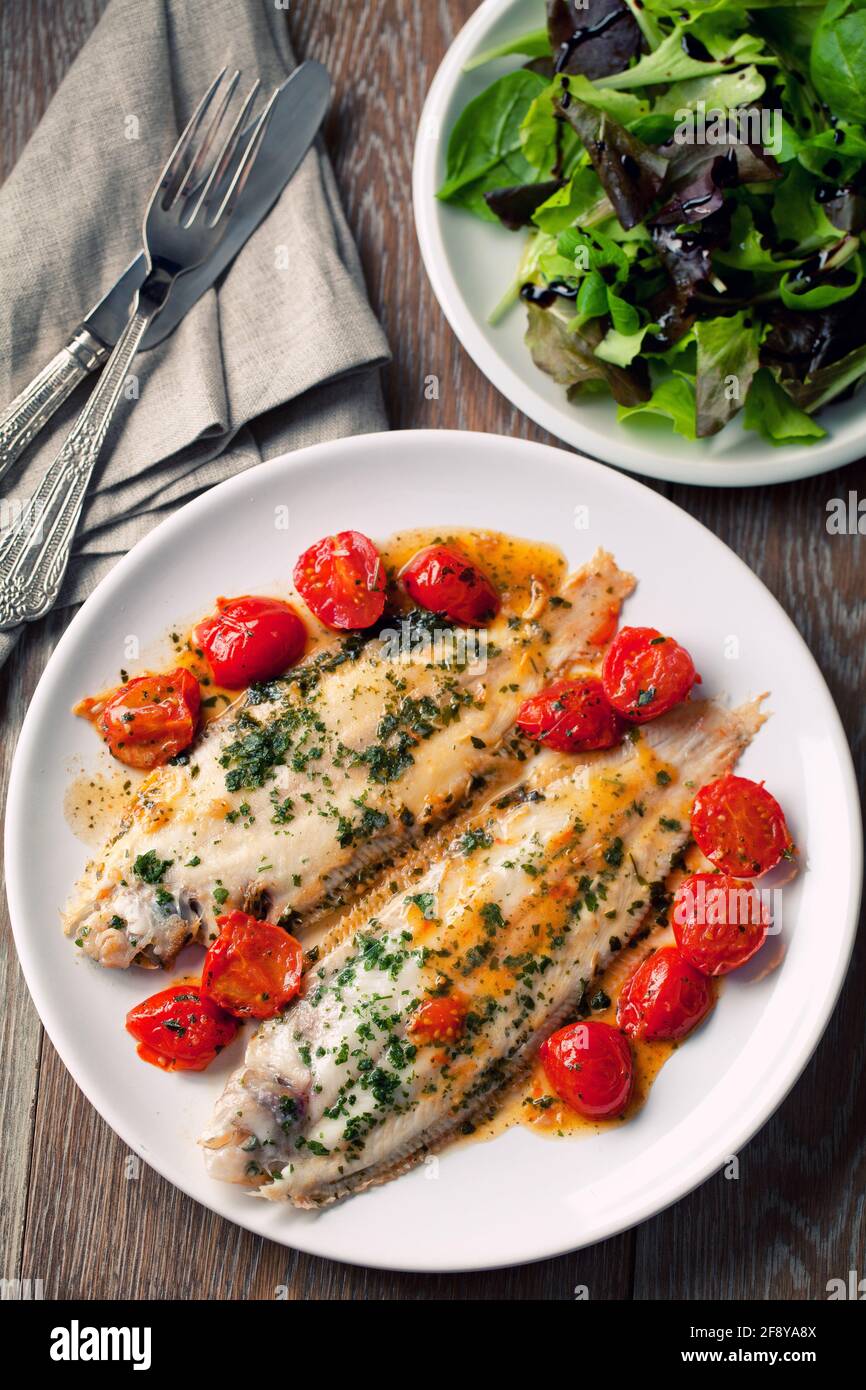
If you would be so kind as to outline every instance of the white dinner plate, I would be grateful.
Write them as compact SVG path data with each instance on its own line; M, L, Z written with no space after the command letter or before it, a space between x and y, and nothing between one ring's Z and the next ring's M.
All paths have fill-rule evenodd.
M767 1119L807 1063L833 1008L851 952L859 895L862 836L852 763L834 705L815 663L789 619L749 569L715 537L666 500L620 473L555 448L481 434L417 431L364 436L309 448L232 478L181 509L124 557L75 617L46 668L26 718L11 774L6 830L7 888L17 947L31 993L54 1044L80 1087L129 1147L181 1189L229 1220L286 1245L344 1261L411 1270L466 1269L535 1260L597 1241L652 1215L708 1177ZM164 1074L140 1061L123 1025L126 1010L166 982L150 972L104 972L79 955L60 930L58 912L89 854L66 822L63 797L76 771L110 772L111 759L86 722L69 713L74 700L117 682L133 636L141 642L139 669L173 665L168 635L211 609L216 594L284 593L297 554L325 533L355 527L377 538L418 525L494 528L559 545L576 567L601 544L640 579L625 621L662 626L690 648L708 692L738 700L769 690L773 715L741 762L745 774L765 779L787 812L806 869L784 893L784 961L763 980L731 979L708 1023L664 1067L643 1110L624 1126L577 1140L542 1139L520 1127L491 1142L462 1145L395 1182L314 1214L272 1204L208 1179L195 1140L227 1075L240 1059L236 1043L204 1074ZM186 952L185 971L198 968L199 955ZM87 1154L79 1154L83 1181L90 1181Z
M600 396L569 404L564 389L534 365L523 341L526 324L525 308L518 304L496 327L487 318L515 277L524 235L481 221L461 208L440 202L435 195L444 178L448 137L463 107L500 75L521 65L521 56L503 58L466 74L462 68L474 56L545 24L544 0L484 0L450 47L433 81L419 123L413 170L414 215L423 261L436 296L458 339L483 373L509 401L549 432L586 454L637 473L678 482L716 486L754 486L812 476L861 458L866 434L866 396L862 393L821 413L820 421L829 434L811 447L773 447L735 420L713 439L690 442L675 434L668 422L645 416L618 424L614 401Z

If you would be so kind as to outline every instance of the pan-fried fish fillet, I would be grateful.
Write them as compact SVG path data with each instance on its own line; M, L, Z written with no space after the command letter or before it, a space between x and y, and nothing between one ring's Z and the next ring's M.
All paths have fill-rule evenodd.
M218 1179L249 1183L264 1197L307 1207L324 1204L397 1175L446 1138L532 1059L542 1039L574 1013L587 983L609 962L612 936L624 943L639 929L654 895L687 838L693 789L730 769L763 720L756 702L732 712L713 702L686 702L617 748L570 761L542 754L525 785L452 829L443 851L394 893L384 889L354 910L345 929L306 976L302 994L281 1016L262 1025L248 1044L245 1063L230 1079L202 1141L210 1173ZM415 1043L412 1016L422 1000L457 992L469 1002L465 1030L453 1043Z
M144 781L118 833L88 869L65 912L65 928L87 954L104 966L169 964L186 941L214 937L219 913L241 906L295 928L362 866L374 865L458 808L476 778L488 771L524 699L569 662L596 660L613 616L635 583L602 551L588 565L565 580L559 594L549 596L539 585L526 612L503 611L487 630L486 668L480 671L455 640L449 648L447 624L419 610L405 621L402 643L389 633L367 640L351 638L262 689L253 687L243 702L216 721L186 763L162 767Z

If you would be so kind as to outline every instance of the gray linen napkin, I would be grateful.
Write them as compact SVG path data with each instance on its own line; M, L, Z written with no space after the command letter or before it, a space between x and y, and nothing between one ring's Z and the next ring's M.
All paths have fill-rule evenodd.
M139 398L122 404L92 482L59 605L82 601L118 558L173 508L218 481L284 451L321 441L386 428L376 367L388 358L387 342L368 304L357 255L342 213L327 157L314 148L215 290L208 291L164 343L135 359ZM203 91L224 64L240 68L244 85L259 75L268 94L294 67L284 10L262 0L113 0L78 56L0 194L0 402L8 402L43 367L97 298L108 290L136 250L142 213L156 176ZM4 480L4 497L24 505L56 454L91 388L85 382ZM18 632L0 634L0 665L18 640Z

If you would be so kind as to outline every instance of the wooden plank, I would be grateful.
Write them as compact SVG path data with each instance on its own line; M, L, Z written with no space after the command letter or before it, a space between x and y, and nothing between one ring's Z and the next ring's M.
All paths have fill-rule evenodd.
M5 1059L0 1075L0 1113L3 1117L3 1162L0 1166L0 1275L5 1278L19 1277L29 1178L42 1030L19 967L12 937L5 894L0 901L0 996L5 1001L0 1019L0 1055ZM52 616L34 642L23 643L0 674L0 707L5 711L6 727L0 755L0 804L5 806L12 752L27 708L45 662L67 621L61 616Z
M4 893L0 902L0 989L4 1003L0 1032L0 1044L5 1062L0 1079L0 1113L3 1117L4 1160L0 1168L0 1274L7 1279L20 1276L42 1030L15 956ZM0 129L0 181L9 173L79 47L97 21L108 0L79 0L59 6L48 0L32 0L26 5L10 3L0 6ZM5 804L10 764L21 723L44 665L68 620L68 615L53 615L27 637L0 672L0 705L5 715L4 737L0 749L0 804Z
M0 7L0 65L4 79L0 91L0 127L4 132L0 144L0 181L8 175L71 63L108 4L107 0L26 0L9 0Z

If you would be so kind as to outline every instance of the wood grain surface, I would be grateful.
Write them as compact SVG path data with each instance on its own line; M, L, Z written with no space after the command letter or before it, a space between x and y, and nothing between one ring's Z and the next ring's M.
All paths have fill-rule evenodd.
M214 1217L131 1157L72 1082L42 1030L17 967L4 905L2 931L3 1161L0 1165L1 1276L42 1279L45 1297L196 1299L571 1299L582 1285L591 1299L825 1298L828 1278L866 1269L866 1032L866 937L862 932L839 1006L811 1065L774 1117L740 1155L739 1180L717 1175L675 1207L630 1232L579 1253L529 1266L470 1275L414 1276L358 1269L285 1250ZM384 376L391 426L465 428L555 442L514 409L490 386L459 347L432 295L420 262L409 197L412 145L423 98L444 52L475 6L472 0L372 0L350 8L341 0L292 0L288 21L297 53L326 63L337 90L325 133L349 219L357 237L372 300L391 341L395 359ZM815 655L840 709L856 758L861 787L866 773L866 543L861 536L827 534L827 503L854 490L866 496L866 467L861 464L804 482L746 492L653 485L708 526L750 565L785 607ZM0 6L2 169L7 174L68 66L105 7L106 0L5 0ZM4 794L19 725L45 662L70 615L52 615L28 634L0 676L5 729L0 752L0 794ZM424 377L433 372L441 379L440 399L424 400Z

